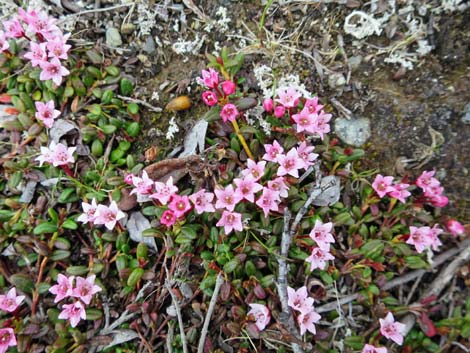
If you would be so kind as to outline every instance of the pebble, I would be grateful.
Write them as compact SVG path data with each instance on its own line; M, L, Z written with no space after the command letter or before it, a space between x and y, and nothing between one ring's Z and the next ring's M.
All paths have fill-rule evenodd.
M359 147L363 145L367 140L371 136L370 123L369 119L365 118L357 118L353 119L337 118L335 121L335 132L340 139L347 144L352 146Z
M351 68L351 71L356 71L359 67L363 59L363 57L359 55L357 56L353 56L348 59L348 62Z
M328 84L331 89L334 89L341 88L346 84L346 80L343 74L339 73L333 73L328 76Z
M465 107L465 109L464 113L462 117L462 122L466 124L470 124L470 103L467 103Z
M152 36L147 36L147 38L145 42L142 47L142 50L148 54L151 54L155 52L156 46L155 41Z
M122 45L122 39L120 33L118 29L114 27L109 27L106 31L106 45L110 47L118 47Z

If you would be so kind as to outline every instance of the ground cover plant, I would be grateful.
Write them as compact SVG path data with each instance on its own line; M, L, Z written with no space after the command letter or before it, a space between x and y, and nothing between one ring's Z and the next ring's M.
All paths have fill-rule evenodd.
M59 23L40 9L20 8L0 32L1 100L5 117L1 121L0 243L2 255L0 262L1 352L51 352L236 352L444 352L467 348L470 335L470 304L467 279L455 275L470 255L466 226L440 212L449 202L434 170L421 170L417 176L395 177L364 168L364 150L343 145L330 131L335 115L327 100L292 85L278 85L276 79L263 95L245 88L244 55L223 48L218 55L207 55L207 64L198 77L199 88L191 98L200 104L201 117L186 138L183 151L148 150L145 158L136 146L145 112L153 107L134 96L134 80L92 47L74 47ZM450 307L438 299L448 283L463 290ZM190 108L190 96L178 96L166 108L176 112Z

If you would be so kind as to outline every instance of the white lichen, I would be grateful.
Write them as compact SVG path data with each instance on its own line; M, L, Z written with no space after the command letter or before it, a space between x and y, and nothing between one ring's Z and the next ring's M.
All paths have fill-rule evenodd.
M195 39L191 41L187 40L183 40L175 42L172 46L173 51L178 54L182 55L183 54L191 54L196 55L198 54L206 39L206 35L202 36L202 38L201 39L197 33Z
M264 99L271 98L273 93L272 91L272 87L274 80L274 76L271 68L265 65L259 65L261 66L256 66L253 70L254 75L257 81L259 88L262 90Z
M168 129L165 136L168 141L170 141L174 138L175 134L179 131L179 128L176 122L175 117L172 117L170 120Z
M362 11L354 11L346 17L344 24L344 28L345 32L353 36L358 39L362 39L374 34L379 35L382 33L381 22L377 20L372 16Z

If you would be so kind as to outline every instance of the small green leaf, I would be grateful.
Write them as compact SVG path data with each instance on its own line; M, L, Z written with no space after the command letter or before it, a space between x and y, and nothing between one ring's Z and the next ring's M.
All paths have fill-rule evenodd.
M234 257L234 258L227 262L223 267L224 272L228 273L227 274L231 273L237 269L240 265L240 260L238 257Z
M48 233L53 233L57 231L58 229L57 225L47 222L43 222L34 228L33 232L36 236L37 235Z
M135 103L129 103L127 106L127 110L129 113L134 115L138 113L139 111L139 106Z
M430 265L426 262L420 257L415 255L410 255L412 256L406 256L405 258L405 262L409 268L410 267L412 269L422 269L430 267L428 266Z
M89 308L87 308L86 311L86 320L90 320L93 321L101 319L103 315L101 311L97 309Z
M31 294L33 291L35 287L34 283L31 276L29 275L18 273L20 274L14 274L10 276L10 282L18 289L26 293L27 293Z
M71 275L78 276L84 275L88 273L89 272L88 267L84 266L69 266L68 268L67 266L66 272Z
M70 257L70 251L66 250L54 250L50 258L54 261L58 261L66 259Z
M132 82L128 79L127 78L123 78L120 82L120 91L121 95L125 96L129 96L132 95L133 91L133 86Z
M131 273L129 277L128 276L127 284L128 286L133 288L139 282L142 277L144 273L144 269L140 268L135 268Z
M68 219L62 223L62 227L66 229L74 230L78 229L78 224L74 221L72 219Z

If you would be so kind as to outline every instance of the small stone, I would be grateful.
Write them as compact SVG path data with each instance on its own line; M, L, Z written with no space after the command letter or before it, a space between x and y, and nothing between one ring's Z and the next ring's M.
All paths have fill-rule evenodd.
M142 47L142 50L148 54L151 54L155 52L156 46L155 41L152 36L147 36L147 38L145 42Z
M339 73L333 73L328 76L328 84L331 89L340 89L346 84L346 80L343 74Z
M363 145L371 135L370 127L370 123L369 119L365 118L350 119L340 118L335 119L335 132L340 139L347 144L352 146L359 147Z
M106 45L110 47L118 47L122 45L122 39L120 33L118 29L114 27L109 27L106 31Z
M465 107L465 109L464 113L462 117L462 122L466 124L470 124L470 103L467 103Z
M363 57L359 55L357 56L353 56L348 59L348 62L350 66L352 72L356 71L358 69L362 61Z

